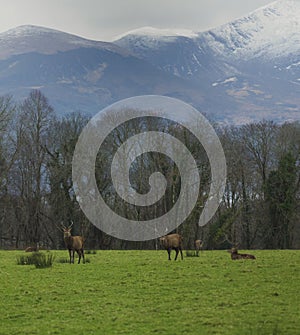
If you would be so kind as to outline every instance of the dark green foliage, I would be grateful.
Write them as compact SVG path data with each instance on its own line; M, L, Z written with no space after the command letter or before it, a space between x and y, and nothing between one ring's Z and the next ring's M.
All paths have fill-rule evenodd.
M211 249L227 249L231 247L231 245L229 241L227 241L225 236L231 228L234 221L236 217L234 212L233 209L229 208L219 215L215 222L211 223L209 226L209 238L207 244L208 248Z
M295 212L297 201L296 197L297 189L296 185L297 177L296 161L291 153L287 153L279 160L278 169L271 172L266 183L266 194L270 212L270 225L271 231L267 237L268 247L275 248L289 248L291 239L290 232L292 218Z

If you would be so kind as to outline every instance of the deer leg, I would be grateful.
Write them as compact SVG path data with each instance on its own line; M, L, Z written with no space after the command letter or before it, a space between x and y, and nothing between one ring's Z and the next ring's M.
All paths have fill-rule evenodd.
M77 250L77 253L79 257L78 264L80 264L81 256L81 250Z
M182 261L183 259L183 255L181 247L179 249L181 256Z
M178 255L179 251L178 248L174 248L176 252L175 261L177 260Z
M74 262L75 250L72 250L72 262L74 265Z
M83 260L84 265L85 263L85 258L84 253L84 249L81 249L82 256Z
M72 260L71 249L67 250L69 251L69 255L70 263L70 265Z
M167 249L168 255L168 260L171 260L170 253L171 255L171 248L169 248Z

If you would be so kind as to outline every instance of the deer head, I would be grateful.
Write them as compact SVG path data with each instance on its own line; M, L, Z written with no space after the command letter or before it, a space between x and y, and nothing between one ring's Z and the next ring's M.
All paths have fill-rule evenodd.
M63 234L64 232L64 237L69 237L71 236L71 232L73 224L73 221L71 221L71 225L70 225L67 227L62 224L64 223L61 223L61 227Z

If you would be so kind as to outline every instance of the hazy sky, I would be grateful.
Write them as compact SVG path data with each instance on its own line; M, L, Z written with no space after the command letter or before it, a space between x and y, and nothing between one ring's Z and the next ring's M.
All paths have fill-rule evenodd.
M25 24L39 25L64 31L92 39L109 41L118 35L130 30L145 26L150 26L158 28L165 28L190 29L196 31L202 31L219 25L244 15L262 6L269 4L273 0L147 0L0 0L0 32Z

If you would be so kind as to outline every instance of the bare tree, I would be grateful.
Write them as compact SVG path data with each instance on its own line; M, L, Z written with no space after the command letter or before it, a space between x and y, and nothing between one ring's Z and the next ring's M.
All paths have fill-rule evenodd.
M20 106L18 115L16 141L18 152L16 163L14 169L14 184L20 198L18 205L18 212L22 213L19 217L21 221L20 226L19 234L23 234L24 240L28 243L38 243L40 239L42 226L41 219L41 213L44 209L47 190L45 181L47 173L46 164L46 159L44 147L49 140L49 133L55 117L54 112L47 99L39 90L33 90Z
M4 225L8 220L10 210L11 202L9 198L8 190L9 178L9 173L12 165L15 159L16 151L13 147L9 132L10 128L10 124L13 119L15 115L15 105L11 96L2 96L0 99L0 201L0 211L1 215L0 224L0 246L9 239L9 231L10 227Z
M278 127L274 122L270 121L262 121L262 122L250 124L246 125L241 128L242 134L242 141L246 151L248 152L248 163L253 164L257 170L258 174L261 178L262 182L262 186L264 186L267 178L268 174L274 165L274 151L276 144L276 134ZM264 193L263 188L262 191Z

